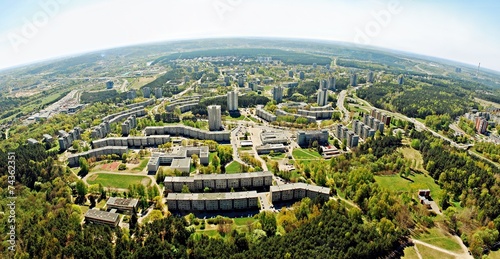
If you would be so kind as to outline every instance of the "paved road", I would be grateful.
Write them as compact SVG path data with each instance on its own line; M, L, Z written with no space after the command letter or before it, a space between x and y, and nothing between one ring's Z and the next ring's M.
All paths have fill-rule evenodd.
M349 112L344 106L344 102L347 94L347 90L343 90L339 93L337 101L337 107L341 110L344 115L342 121L348 123L350 118L349 117Z

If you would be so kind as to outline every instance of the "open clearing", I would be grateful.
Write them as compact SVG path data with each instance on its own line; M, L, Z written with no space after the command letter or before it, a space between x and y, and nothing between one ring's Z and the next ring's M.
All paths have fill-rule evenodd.
M236 161L232 161L226 168L226 172L227 174L236 173L240 173L241 171L241 165L240 163Z
M423 245L417 244L416 245L417 247L420 254L421 254L422 258L429 259L454 259L455 257L451 255L438 251Z
M425 174L413 174L408 177L410 180L403 178L398 175L382 176L375 176L376 181L382 188L394 191L395 192L407 192L413 195L416 195L419 189L431 189L431 195L438 205L442 197L442 191L440 187L435 183L433 178Z
M114 174L98 173L91 176L87 179L88 184L100 184L104 187L113 188L121 188L125 189L129 187L129 185L134 184L142 184L149 187L151 181L148 177L142 176Z
M436 227L434 228L427 229L426 233L419 234L414 236L414 239L416 239L427 243L450 251L459 253L462 252L461 246L456 242L454 238L443 230Z

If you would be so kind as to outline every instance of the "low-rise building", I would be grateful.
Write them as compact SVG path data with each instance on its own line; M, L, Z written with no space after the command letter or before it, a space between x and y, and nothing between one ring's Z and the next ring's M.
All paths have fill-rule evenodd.
M317 141L319 145L324 145L328 144L329 134L327 130L323 130L319 131L307 131L309 132L303 131L299 131L297 134L297 141L298 145L302 147L306 147L313 143L315 141Z
M264 145L256 147L256 150L258 154L269 154L271 151L275 153L284 153L288 151L288 149L285 145L281 144L266 144L268 145Z
M216 193L169 193L166 199L168 208L171 211L216 211L221 210L225 211L230 210L235 210L256 209L259 205L259 197L256 191L249 191L245 192L238 192Z
M145 129L146 136L155 135L164 135L179 136L183 136L196 139L205 140L213 140L219 142L230 142L230 131L208 131L186 126L182 125L176 125L174 126L147 127Z
M330 189L325 187L316 186L303 183L295 183L291 184L286 184L274 186L270 186L270 190L273 204L275 202L283 201L298 200L308 197L311 199L315 199L317 197L321 197L325 199L329 199L330 193Z
M118 137L106 138L92 141L92 145L94 149L109 146L119 146L139 148L142 147L152 147L164 144L171 141L170 135L155 135L157 136L127 137Z
M136 209L137 209L138 203L138 199L127 199L114 197L110 197L106 203L106 207L108 210L115 209L122 212L131 213Z
M272 144L288 144L289 141L285 134L283 132L269 131L264 131L260 134L260 138L263 145Z
M195 154L199 157L200 164L208 165L209 161L209 150L208 146L200 146L198 147L180 147L178 151L166 154L164 153L153 153L147 166L149 172L156 172L160 165L181 166L185 170L185 161L179 161L174 163L175 160L180 160L188 158L191 158L192 155ZM189 169L188 167L187 173L189 173ZM186 173L186 170L182 171Z
M36 139L30 138L28 139L27 140L27 144L30 145L34 145L39 143Z
M269 121L267 122L272 122L277 120L277 116L265 110L263 105L257 105L256 110L256 115L264 120Z
M85 152L70 155L68 158L69 166L71 167L75 167L79 166L79 157L83 157L87 159L91 157L98 157L108 155L115 154L121 157L124 154L128 152L128 148L127 147L119 146L108 146L110 147L105 147L94 149L89 150Z
M114 227L118 226L120 219L120 215L116 213L97 210L98 209L91 209L86 212L84 216L87 223L91 223L107 225Z
M164 182L165 189L174 192L181 192L184 185L188 187L191 192L202 192L207 187L213 190L229 190L232 188L236 189L247 188L266 188L272 185L272 178L273 174L268 171L263 172L240 173L234 174L207 174L209 175L198 174L191 177L165 177Z

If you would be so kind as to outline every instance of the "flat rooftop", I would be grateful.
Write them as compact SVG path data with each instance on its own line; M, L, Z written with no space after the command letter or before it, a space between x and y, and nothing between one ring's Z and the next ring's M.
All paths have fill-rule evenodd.
M137 206L138 202L138 199L127 199L115 197L110 197L107 202L106 204L109 205L121 206L126 207L133 207Z
M181 158L183 159L174 158L172 161L170 168L171 167L175 168L184 167L190 167L191 159L192 158Z
M311 185L303 183L293 183L291 184L284 184L276 186L270 186L270 190L271 192L280 191L286 191L298 189L302 189L316 192L330 195L330 189L328 188L319 186Z
M269 171L264 171L262 172L237 173L233 174L198 174L193 177L165 177L165 182L193 182L196 180L224 180L248 178L261 177L271 177L274 175Z
M238 199L253 198L257 198L258 196L256 191L248 191L244 192L236 192L214 193L169 193L166 199L169 200L227 200Z
M85 218L103 221L113 223L117 221L119 216L119 214L110 212L102 211L94 209L90 209L92 210L88 210L85 214Z

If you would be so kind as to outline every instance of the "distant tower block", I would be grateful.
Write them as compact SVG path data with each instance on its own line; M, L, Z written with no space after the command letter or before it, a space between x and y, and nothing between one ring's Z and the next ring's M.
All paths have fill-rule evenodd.
M108 89L112 89L114 85L114 82L112 81L107 81L106 84L106 88Z
M317 104L320 106L325 106L327 103L328 98L328 94L327 89L321 88L320 88L317 93Z
M143 97L146 98L150 98L151 94L151 89L149 87L145 87L142 89Z
M320 80L320 82L319 89L324 90L324 89L328 89L328 82L325 80Z
M373 83L374 75L373 71L369 71L367 75L367 82L372 83Z
M228 111L237 111L238 109L238 93L235 91L229 91L227 95L227 103Z
M328 82L328 89L335 91L336 89L336 78L334 77L329 77Z
M239 87L244 87L245 79L244 77L239 77L238 79L238 83Z
M272 91L273 97L274 100L278 103L282 102L283 94L283 90L285 89L281 86L275 86Z
M300 80L304 80L305 76L305 74L302 70L300 73L299 71L299 78Z
M230 85L230 77L229 76L225 76L224 79L225 85L228 86Z
M212 131L217 131L221 129L222 128L221 115L221 106L219 105L212 105L207 107L209 124L209 130Z
M352 74L350 78L350 85L353 86L357 86L357 74Z
M398 83L399 85L403 85L404 81L404 76L402 75L401 74L398 78Z
M293 79L294 73L293 71L289 71L288 73L289 77L292 77Z
M162 98L163 94L162 96L162 88L155 88L155 96L157 99Z
M136 97L136 92L135 90L131 90L127 92L127 99L135 99Z

